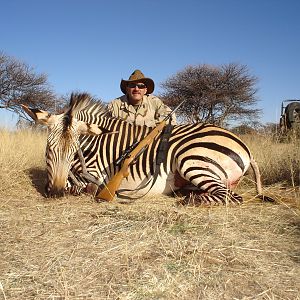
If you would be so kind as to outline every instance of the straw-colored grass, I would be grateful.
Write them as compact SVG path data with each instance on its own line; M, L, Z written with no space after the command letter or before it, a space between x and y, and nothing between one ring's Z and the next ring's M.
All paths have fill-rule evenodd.
M46 135L38 132L24 131L19 131L13 132L6 130L0 130L0 164L1 168L0 177L0 191L5 195L19 194L23 189L25 193L30 189L32 189L32 178L36 184L40 181L45 181L45 176L37 176L33 173L39 172L44 173L45 163L44 155L46 142Z
M265 184L269 185L271 184L282 183L288 186L293 186L295 187L300 185L300 139L295 139L288 143L276 141L273 136L263 136L255 135L249 136L250 135L242 137L247 143L254 155L256 160L260 163L260 168Z
M264 192L276 199L277 204L263 203L253 197L255 193L250 175L244 179L238 190L244 197L246 203L237 207L216 207L210 208L177 206L175 199L170 197L142 198L130 204L112 203L97 203L87 196L74 197L70 196L59 199L49 199L42 197L45 178L44 161L45 135L36 133L0 131L0 161L1 165L0 212L0 299L68 299L72 300L97 299L133 299L137 300L160 299L294 299L300 299L300 243L299 192L291 176L288 155L297 150L264 139L257 142L247 138L266 179L273 185L265 186ZM280 173L288 174L281 180L277 180Z

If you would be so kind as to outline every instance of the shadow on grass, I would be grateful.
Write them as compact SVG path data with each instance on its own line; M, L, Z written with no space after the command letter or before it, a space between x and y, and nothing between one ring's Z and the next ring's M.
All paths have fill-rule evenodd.
M32 184L37 191L39 193L44 197L46 198L45 192L46 178L46 170L41 169L37 168L32 168L28 170L29 176L31 180Z

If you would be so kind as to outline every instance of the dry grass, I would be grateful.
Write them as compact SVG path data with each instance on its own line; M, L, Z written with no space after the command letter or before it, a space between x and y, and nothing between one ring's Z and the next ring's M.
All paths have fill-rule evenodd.
M300 185L300 140L294 140L290 143L274 141L274 137L270 136L259 136L254 135L250 136L244 136L243 139L245 140L252 151L256 159L259 163L261 171L265 184L270 185L275 184L279 182L286 185L295 187Z
M294 187L279 182L266 188L265 192L277 199L277 204L262 203L253 198L254 192L247 178L239 188L246 201L239 207L219 207L209 208L176 206L175 199L166 197L156 199L143 198L131 204L109 203L97 203L88 197L65 197L61 199L45 199L42 194L45 176L43 156L44 136L27 133L0 132L0 161L1 165L0 214L1 231L0 240L0 299L81 299L133 299L137 300L164 299L300 299L300 244L299 191Z
M32 185L31 177L35 182L35 184L42 180L41 185L44 185L45 176L39 176L35 173L44 173L45 165L44 160L44 156L46 141L46 135L37 132L33 133L30 131L23 131L11 132L7 130L0 130L0 164L1 168L0 177L0 193L6 195L19 194L19 192L23 190L22 194Z

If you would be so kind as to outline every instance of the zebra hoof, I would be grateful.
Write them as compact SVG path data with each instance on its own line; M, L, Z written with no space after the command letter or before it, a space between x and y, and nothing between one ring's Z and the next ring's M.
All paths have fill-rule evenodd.
M88 183L85 188L84 191L87 194L91 194L89 195L95 196L98 189L98 186L96 184L92 183Z
M257 195L256 197L264 201L265 202L272 202L272 203L276 202L273 198L266 196L259 194L261 195Z

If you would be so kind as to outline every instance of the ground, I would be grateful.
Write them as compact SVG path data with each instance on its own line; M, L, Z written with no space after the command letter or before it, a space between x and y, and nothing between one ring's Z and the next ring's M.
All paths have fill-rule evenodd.
M177 206L175 198L167 197L138 199L130 204L122 204L115 201L111 203L97 203L88 196L70 196L59 199L48 199L43 197L41 186L33 184L20 193L1 191L1 198L0 222L1 226L0 249L2 256L0 263L0 299L121 299L296 299L300 299L300 237L299 192L294 189L282 189L275 187L267 191L276 197L277 203L265 203L253 198L253 191L244 192L245 204L235 207L214 207L210 208Z

